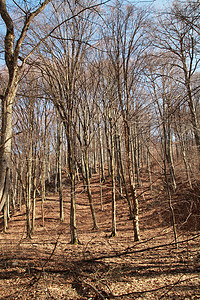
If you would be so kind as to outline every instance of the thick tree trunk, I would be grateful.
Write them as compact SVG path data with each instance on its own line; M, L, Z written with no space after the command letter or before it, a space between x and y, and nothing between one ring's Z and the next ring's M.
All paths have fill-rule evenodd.
M12 107L16 92L16 84L14 84L14 80L18 81L18 76L16 75L13 79L6 91L5 96L2 97L2 110L1 119L2 117L1 126L1 131L0 154L0 171L1 169L0 176L0 211L1 211L5 204L7 200L8 191L9 185L9 171L11 167L11 149L12 127Z

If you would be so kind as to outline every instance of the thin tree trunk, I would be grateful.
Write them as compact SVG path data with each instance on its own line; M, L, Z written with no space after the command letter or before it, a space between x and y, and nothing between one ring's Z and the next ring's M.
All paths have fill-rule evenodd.
M106 121L106 119L104 123L105 125L105 132L106 144L107 148L106 146L107 152L106 150L107 158L108 174L109 178L110 177L111 171L111 163L110 159L111 157L110 148L109 141L108 130Z
M93 230L98 230L99 228L97 222L95 210L94 206L93 201L91 190L90 178L88 161L88 148L87 146L85 153L85 169L87 190L89 202L91 212L93 221Z
M7 196L7 200L4 205L3 211L4 221L4 225L3 230L5 234L7 232L8 224L8 194Z
M99 161L99 177L100 191L100 200L101 210L103 213L103 197L102 184L101 175L102 173L101 168L101 164Z
M62 185L62 154L61 147L62 143L61 130L61 122L59 118L59 116L57 113L57 168L58 166L57 171L58 186L59 196L60 214L60 221L63 222L64 220L64 210L63 195L62 190L63 192Z
M198 153L198 158L199 168L200 170L200 130L198 121L197 114L193 97L192 92L190 78L189 74L185 57L183 57L183 67L185 78L185 84L187 91L188 97L188 101L191 117L193 130Z
M133 209L132 204L130 199L129 194L127 187L127 183L126 178L124 174L123 166L122 162L121 151L121 143L119 134L117 138L118 142L118 151L117 149L118 153L119 161L121 173L121 175L124 187L126 196L126 199L128 203L129 209L130 218L132 221L133 217Z
M96 144L96 134L94 134L94 152L93 156L94 162L94 173L97 174L97 158L96 147L97 149Z
M149 183L150 187L151 195L153 195L152 181L151 176L151 172L150 159L150 155L149 146L147 146L147 166L149 179Z
M31 233L33 234L35 230L35 226L36 210L36 183L37 177L36 179L36 174L34 174L33 185L33 193L32 208L32 226L31 231L32 229Z
M100 126L99 127L99 139L100 155L100 159L101 169L100 167L101 171L101 181L104 182L105 182L105 178L104 165L104 156L103 151L102 138Z
M123 197L122 182L120 168L119 152L118 154L119 151L118 146L117 137L116 128L115 130L115 147L116 151L115 154L115 159L117 163L117 175L119 186L119 193L121 199Z
M75 191L75 175L73 174L71 174L71 200L70 217L70 224L71 240L71 244L73 244L75 245L79 243L78 238L77 232L76 217L76 208Z
M127 123L127 122L124 123L125 127L125 135L126 153L126 159L128 172L130 188L132 197L133 205L133 223L134 235L134 239L135 241L139 241L140 240L139 229L139 213L138 200L136 194L136 189L134 183L132 165L131 159L130 138L130 129Z
M171 191L170 190L167 174L165 172L165 177L167 189L168 199L170 211L172 222L172 224L174 236L176 248L178 249L178 242L177 237L176 224L174 211L172 203Z
M72 109L69 109L68 114L68 120L67 124L63 124L65 125L68 149L68 165L70 180L71 195L70 196L71 200L70 213L70 226L71 240L71 244L77 244L79 243L77 231L76 218L76 207L75 186L75 139L73 130L72 125Z
M28 150L27 165L27 187L26 204L26 225L27 223L26 232L27 230L26 234L28 238L31 238L31 199L32 181L32 138L30 137L31 144L30 145Z
M116 220L116 203L115 186L115 163L114 159L115 155L114 138L113 127L112 121L113 122L111 117L109 115L110 125L110 143L111 148L110 155L111 167L112 185L112 232L111 236L114 237L117 235Z

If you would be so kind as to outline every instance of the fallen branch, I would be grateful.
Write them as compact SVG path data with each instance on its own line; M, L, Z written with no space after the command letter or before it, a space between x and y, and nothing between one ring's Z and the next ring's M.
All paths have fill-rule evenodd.
M143 248L144 249L129 250L132 248L127 248L125 251L114 254L108 255L104 255L97 257L95 257L88 259L83 260L83 262L91 262L99 260L108 258L112 258L124 256L128 254L142 253L143 252L154 250L171 246L176 246L176 245L178 242L178 245L185 243L189 243L187 242L197 239L199 236L200 238L200 234L198 234L193 237L189 239L184 240L177 242L171 242L166 244L163 244L151 247Z

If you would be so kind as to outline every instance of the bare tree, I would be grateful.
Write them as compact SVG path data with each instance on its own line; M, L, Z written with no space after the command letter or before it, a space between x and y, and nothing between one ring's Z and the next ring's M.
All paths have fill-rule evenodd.
M30 9L24 10L21 6L21 10L24 14L23 24L16 40L14 29L15 25L13 20L7 9L6 2L5 0L0 0L0 15L4 22L6 29L6 33L4 41L5 51L5 61L8 71L8 80L4 92L1 96L2 108L1 137L0 150L0 167L1 171L0 176L0 211L1 211L7 199L8 190L9 182L9 172L11 164L11 149L12 127L12 109L16 94L19 82L20 76L26 61L26 57L21 57L21 52L23 43L27 35L27 32L33 20L37 15L41 13L50 1L51 0L46 0L39 4L37 8L32 10ZM18 62L21 60L21 63Z
M192 83L192 79L199 65L199 53L200 37L199 35L190 24L186 23L185 18L180 18L181 12L184 16L184 10L187 9L187 3L182 5L176 3L173 8L169 10L169 13L163 14L156 20L158 20L156 26L152 28L150 34L152 37L155 47L160 49L164 53L168 53L168 55L176 59L175 65L180 71L182 75L182 80L179 76L179 80L183 85L185 89L185 93L187 94L187 101L190 112L191 119L191 123L193 128L194 135L198 153L198 160L200 166L200 130L198 118L193 93ZM191 18L192 22L197 18L192 13ZM172 67L174 64L172 61Z
M107 21L107 27L103 34L106 47L110 59L112 63L115 76L116 87L118 95L118 102L120 107L123 120L123 124L125 140L126 158L126 166L129 179L129 183L133 204L133 214L134 236L136 241L140 240L139 233L139 216L138 199L136 194L136 190L134 178L133 163L131 159L131 123L132 109L134 109L133 100L134 102L134 85L139 78L140 70L144 52L147 46L144 39L144 33L143 29L146 21L146 16L144 12L139 10L132 6L123 7L118 2L116 6L112 11L113 17Z
M92 34L92 30L89 25L92 12L88 11L89 12L84 12L83 16L77 19L75 18L71 20L68 24L57 30L51 38L51 44L46 43L45 46L47 57L43 57L43 74L47 83L49 92L49 96L55 105L64 126L67 140L68 166L71 190L71 208L70 219L71 239L71 243L75 244L78 243L78 239L76 221L75 178L76 172L76 156L77 134L77 121L78 119L77 110L80 101L78 93L77 84L83 62L84 56L88 47L88 42ZM60 7L62 14L56 13L57 23L62 23L62 18L66 19L68 15L75 15L79 8L74 4L67 9L66 6Z

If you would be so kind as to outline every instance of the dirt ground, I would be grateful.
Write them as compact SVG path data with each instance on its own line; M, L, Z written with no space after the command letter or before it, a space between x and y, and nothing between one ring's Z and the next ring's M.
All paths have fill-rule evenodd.
M40 200L37 201L37 215L35 232L30 240L26 238L26 229L25 208L15 213L10 220L7 234L0 232L0 299L134 299L200 299L200 233L198 228L191 230L178 229L178 237L179 245L177 250L175 246L172 227L164 216L167 210L166 200L161 190L153 198L148 191L139 198L140 212L140 234L142 239L138 242L134 242L133 229L133 221L129 219L127 200L117 197L117 237L111 237L111 184L107 180L103 186L103 212L101 209L98 176L93 176L92 181L92 190L99 228L98 232L92 230L93 225L86 192L85 192L81 183L77 185L77 224L79 245L70 245L69 216L70 208L69 191L67 186L64 191L64 201L65 219L63 223L59 223L59 206L58 195L48 194L45 204L45 227L41 226ZM194 222L200 223L199 211Z

